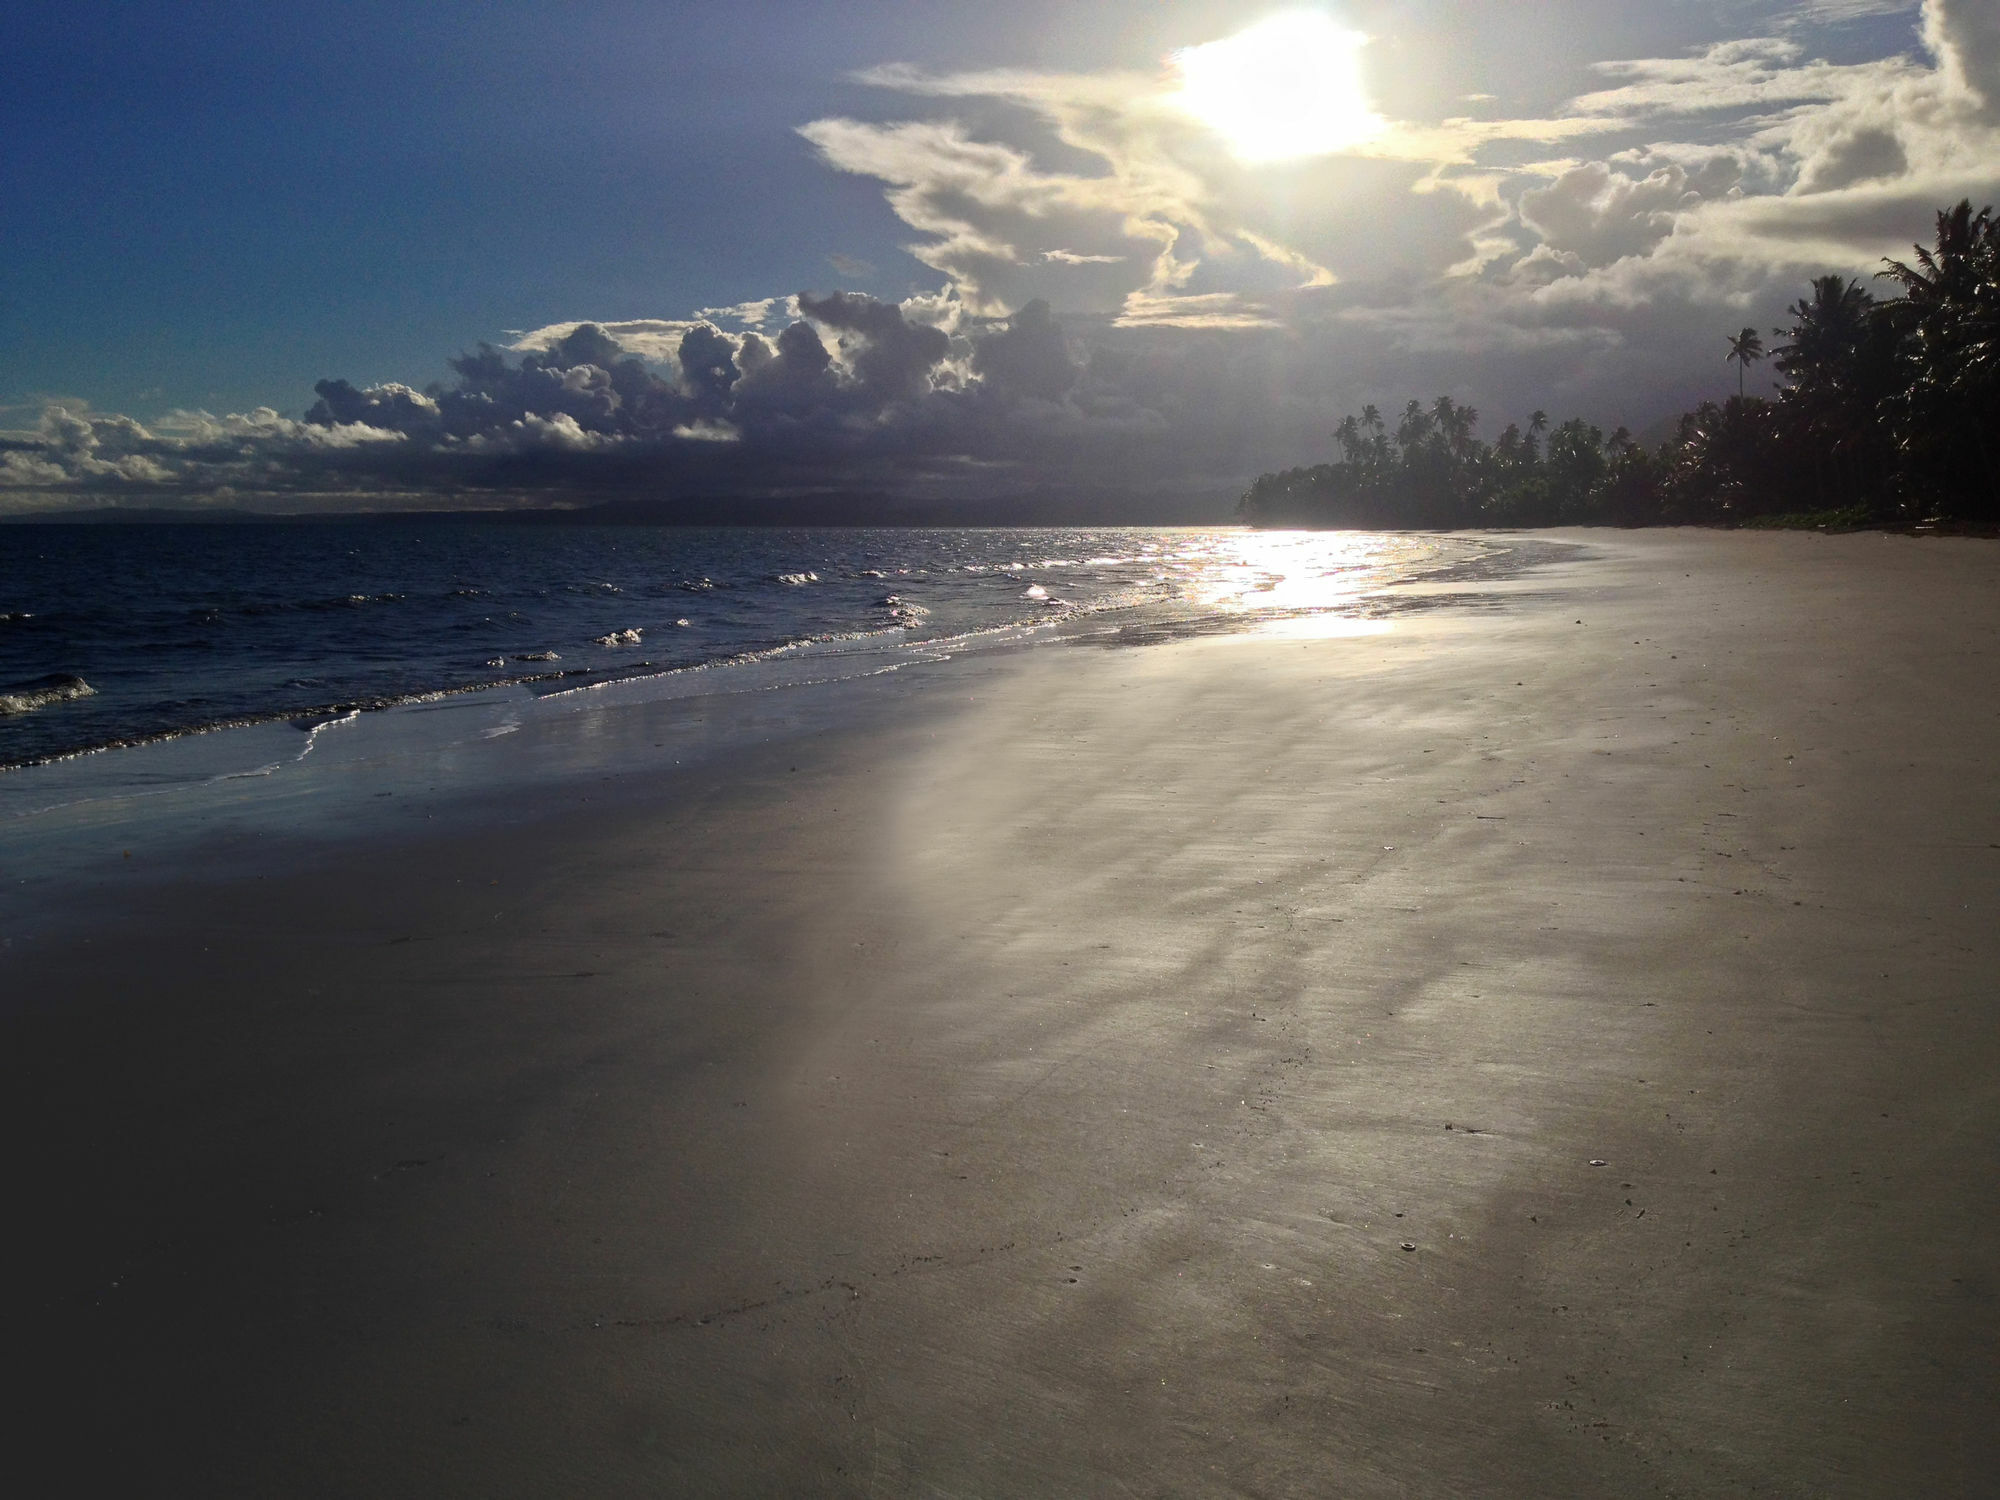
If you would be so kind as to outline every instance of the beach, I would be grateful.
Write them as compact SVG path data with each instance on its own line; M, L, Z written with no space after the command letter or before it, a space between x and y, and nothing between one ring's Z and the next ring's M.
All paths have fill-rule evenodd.
M968 654L868 679L835 729L765 700L744 705L726 750L674 767L646 755L683 703L633 704L595 729L593 774L334 837L208 842L164 872L123 858L115 823L62 902L2 909L0 1090L13 1149L8 1343L28 1385L8 1443L17 1492L371 1495L1874 1495L1976 1492L2000 1465L2000 1258L1991 1229L2000 1191L2000 701L2000 543L1899 535L1559 532L1575 554L1514 579L1404 590L1409 607L1358 623L1310 617L1234 634Z

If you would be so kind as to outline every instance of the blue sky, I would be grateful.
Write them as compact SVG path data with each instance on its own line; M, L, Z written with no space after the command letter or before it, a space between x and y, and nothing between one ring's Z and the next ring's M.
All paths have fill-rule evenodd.
M1582 3L1506 6L1451 0L1295 6L1360 33L1366 103L1386 129L1353 150L1273 165L1236 162L1200 124L1166 123L1175 49L1213 43L1285 7L1202 4L371 4L16 4L0 17L0 425L44 445L11 471L17 501L93 477L63 453L141 454L95 477L197 495L223 472L189 458L234 414L307 415L333 376L357 389L453 381L446 360L486 342L543 352L577 321L603 322L675 400L693 400L678 343L707 310L777 298L760 322L706 314L749 378L747 337L775 343L799 291L861 293L949 336L951 352L863 398L854 360L895 331L853 308L811 325L830 354L819 430L797 410L674 407L657 432L634 427L633 389L573 412L592 444L647 442L671 482L675 431L699 471L727 441L739 457L779 430L804 463L808 430L873 431L872 464L922 456L933 485L995 465L1021 482L1058 472L1073 437L1078 463L1129 467L1149 426L1162 472L1186 471L1171 433L1217 448L1187 415L1214 406L1199 386L1174 387L1177 365L1264 391L1271 414L1211 465L1215 483L1294 454L1347 403L1451 390L1508 420L1507 399L1641 425L1727 377L1694 335L1775 316L1814 269L1863 270L1917 236L1945 194L1995 197L2000 51L1990 0ZM984 393L977 346L1035 297L1048 302L1077 377L1055 390ZM376 455L478 438L470 429L397 426L379 401ZM268 446L251 486L285 487L282 432L266 421L235 434ZM127 414L120 436L46 436L50 403L85 423ZM510 407L508 445L583 443Z

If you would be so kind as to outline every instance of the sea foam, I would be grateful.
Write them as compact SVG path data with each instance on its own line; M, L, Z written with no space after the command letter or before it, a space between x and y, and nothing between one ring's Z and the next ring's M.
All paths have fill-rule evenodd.
M80 677L57 673L0 688L0 715L21 715L57 703L93 696L97 691Z

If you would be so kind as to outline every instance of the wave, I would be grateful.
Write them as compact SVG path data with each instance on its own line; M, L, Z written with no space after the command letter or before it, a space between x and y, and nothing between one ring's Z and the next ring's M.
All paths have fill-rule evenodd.
M887 610L891 618L904 626L913 626L929 616L931 611L922 605L903 599L900 595L891 594L878 601L878 607Z
M795 572L775 574L774 581L794 586L804 585L819 582L819 575L815 572Z
M53 704L95 695L96 690L80 677L57 673L0 688L0 716L25 714Z
M307 716L293 720L294 725L306 734L306 743L294 760L303 760L315 747L322 732L330 728L357 722L361 714L361 708L351 707L344 710L335 710L324 714Z
M594 644L606 647L614 647L640 644L642 631L636 627L622 630L614 630L603 636L594 638Z

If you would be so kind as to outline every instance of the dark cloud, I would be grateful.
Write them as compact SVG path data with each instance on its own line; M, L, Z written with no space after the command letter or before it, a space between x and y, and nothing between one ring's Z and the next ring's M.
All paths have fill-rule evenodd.
M736 347L710 324L699 324L683 335L678 348L678 356L683 388L704 415L718 415L726 408L732 389L742 374L736 361Z
M0 453L0 481L9 491L181 495L343 491L389 495L502 491L564 496L641 490L654 495L774 492L789 486L869 485L888 490L993 490L1102 470L1134 479L1134 436L1164 433L1165 417L1117 387L1117 370L1093 381L1046 303L1033 302L1004 323L963 322L955 334L864 294L799 295L799 317L772 337L696 323L680 334L676 358L641 359L599 324L574 325L541 347L515 352L486 346L448 361L453 378L424 388L323 379L302 422L268 411L218 418L195 412L147 428L129 419L51 407L34 433L12 439Z
M745 336L739 358L745 375L736 402L746 416L800 417L814 413L828 404L837 388L830 355L816 332L808 323L796 322L783 329L774 348L754 332Z
M398 383L360 390L343 378L317 381L314 390L319 399L307 414L307 422L327 428L350 423L399 432L442 429L442 418L437 401Z
M971 368L997 392L1058 401L1076 384L1079 372L1073 362L1063 333L1046 300L1034 299L1019 310L1004 329L976 342Z
M951 341L940 328L907 322L901 307L857 293L834 292L822 298L803 293L798 300L801 312L839 333L841 346L860 388L870 398L883 403L922 395L931 387L931 373L948 355Z

